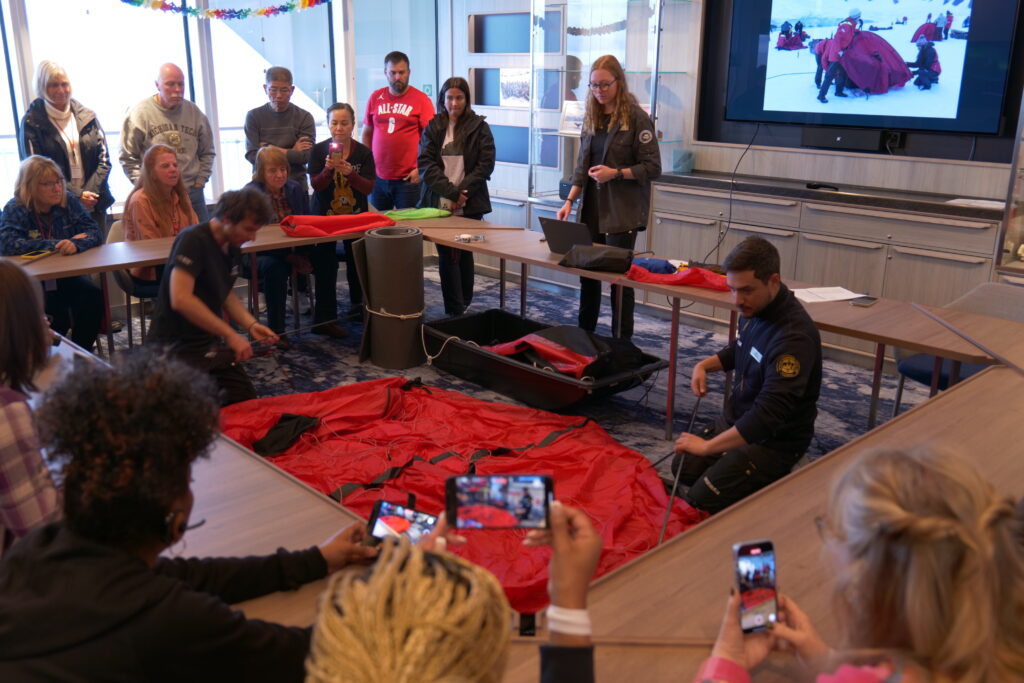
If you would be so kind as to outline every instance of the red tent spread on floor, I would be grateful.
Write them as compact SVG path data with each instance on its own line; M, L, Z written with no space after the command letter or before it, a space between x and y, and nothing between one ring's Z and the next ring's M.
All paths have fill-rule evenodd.
M377 498L407 505L413 493L416 508L435 515L444 509L444 480L451 475L468 473L472 464L478 474L534 473L552 475L556 498L585 510L605 542L597 574L604 574L654 547L669 499L646 457L617 443L599 426L585 418L478 400L456 392L425 386L398 377L348 385L322 392L260 399L229 406L222 411L223 433L248 447L264 436L285 412L319 417L322 421L271 462L366 518ZM491 570L501 582L515 610L534 613L547 604L546 583L550 550L521 547L526 530L466 530L469 543L452 551ZM699 521L702 515L676 498L666 537L674 536Z

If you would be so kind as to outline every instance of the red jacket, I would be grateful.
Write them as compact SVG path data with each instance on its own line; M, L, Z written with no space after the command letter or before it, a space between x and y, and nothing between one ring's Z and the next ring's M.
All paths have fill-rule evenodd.
M852 41L854 36L858 31L855 27L855 20L848 18L840 23L833 38L830 42L827 53L829 62L838 62L840 58L840 53L846 50Z

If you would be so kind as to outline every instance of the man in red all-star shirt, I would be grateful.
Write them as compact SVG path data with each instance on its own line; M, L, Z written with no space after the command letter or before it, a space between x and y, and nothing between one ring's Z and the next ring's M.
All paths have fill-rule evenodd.
M376 179L370 201L377 210L414 208L419 198L419 174L417 168L417 153L422 131L434 116L434 108L430 99L421 91L409 85L410 72L408 56L397 50L385 56L385 72L389 85L372 93L367 103L362 136L363 144L371 148L376 168Z

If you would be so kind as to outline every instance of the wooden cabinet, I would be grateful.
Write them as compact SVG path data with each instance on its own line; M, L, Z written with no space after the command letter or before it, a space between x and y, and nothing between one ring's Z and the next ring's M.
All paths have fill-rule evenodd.
M757 235L772 243L778 249L780 256L780 274L784 280L796 278L796 269L798 254L798 233L793 230L785 230L739 224L734 223L728 230L722 240L718 255L712 260L717 263L721 263L729 252L739 244L742 240L751 235Z
M690 261L703 261L713 251L719 237L719 224L717 220L702 218L690 218L665 213L655 212L651 221L652 225L648 241L651 249L657 257ZM688 314L704 316L714 316L714 306L694 303L686 308ZM647 294L644 302L662 306L670 305L663 296Z
M974 256L945 253L913 248L893 246L888 248L885 281L881 296L928 305L944 306L979 284L989 281L992 265L992 259Z

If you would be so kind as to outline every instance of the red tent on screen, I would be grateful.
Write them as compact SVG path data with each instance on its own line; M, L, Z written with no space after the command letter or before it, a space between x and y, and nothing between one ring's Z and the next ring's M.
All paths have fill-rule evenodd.
M886 93L890 88L901 87L913 77L901 55L884 39L872 32L860 31L854 37L849 47L840 58L840 62L852 82L860 89L873 95Z
M379 518L384 524L397 533L400 534L408 530L411 526L411 522L403 517L388 515Z
M915 32L911 40L912 43L916 43L919 37L923 35L928 40L933 42L934 38L935 24L930 21L921 25Z
M742 607L745 611L751 609L765 602L774 598L775 594L774 590L767 588L757 588L744 591L741 596Z
M458 511L459 521L468 520L480 523L484 527L497 527L506 528L515 527L518 522L517 518L507 511L496 508L491 506L479 504L459 506Z

